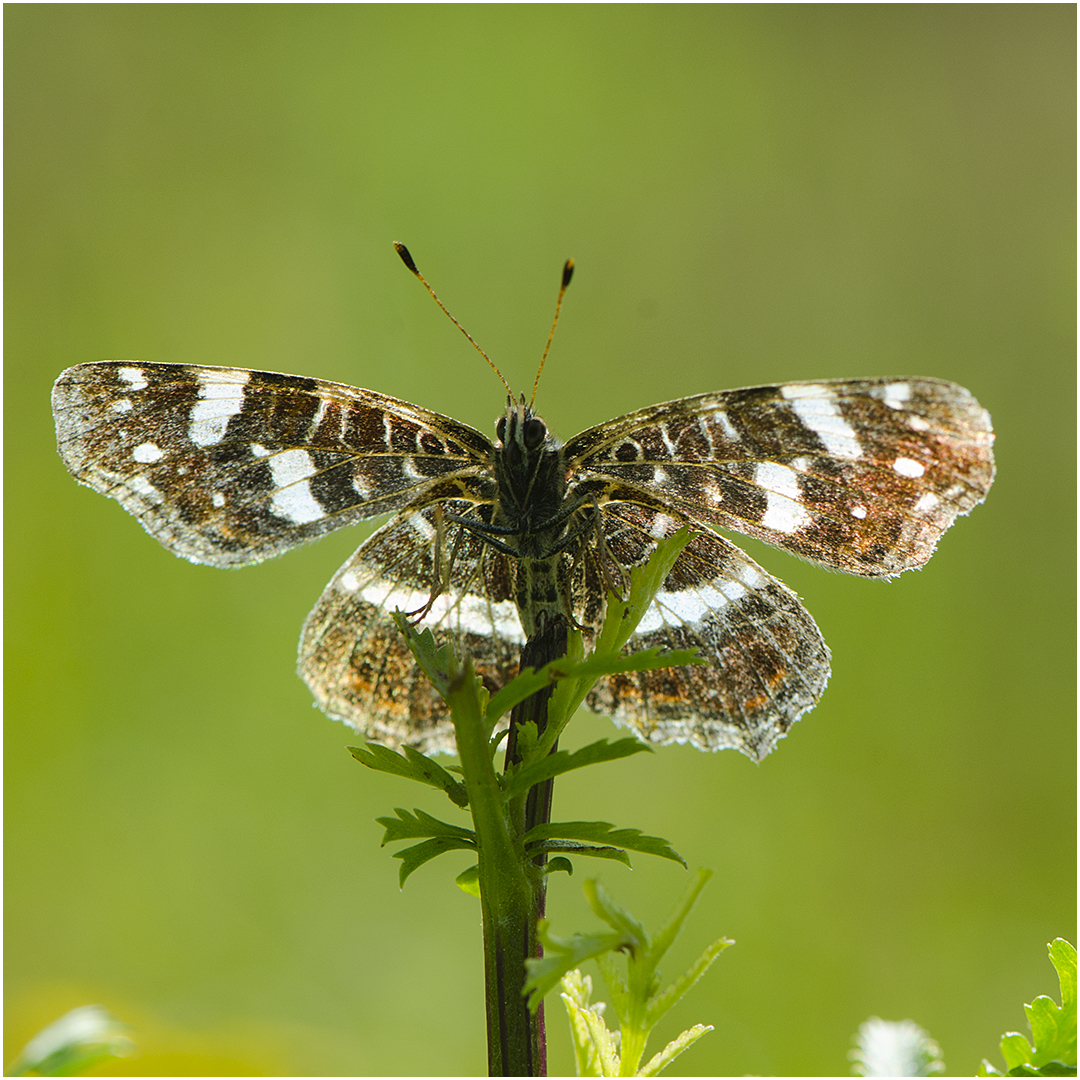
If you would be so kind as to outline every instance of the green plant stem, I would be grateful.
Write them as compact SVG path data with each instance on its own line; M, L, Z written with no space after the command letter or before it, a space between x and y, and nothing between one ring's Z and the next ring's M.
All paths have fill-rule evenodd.
M550 823L554 781L553 777L531 787L524 797L511 800L509 811L514 837L523 838L535 825ZM543 735L547 725L549 704L554 687L548 687L533 694L512 709L507 741L506 766L507 772L519 762L518 736L522 724L533 723L539 736ZM528 639L520 655L519 670L543 668L546 664L566 656L568 639L566 621L555 618L538 634ZM525 959L542 957L542 948L535 929L545 914L547 878L542 869L548 858L544 854L534 859L535 873L531 873L533 892L528 919L531 932L523 942ZM530 1043L533 1052L530 1075L547 1076L546 1039L544 1004L541 1000L528 1017ZM553 753L557 747L557 739L549 752ZM523 995L525 983L523 979L520 990Z
M450 682L449 697L461 760L478 842L478 869L484 945L489 1076L534 1076L537 1065L531 1013L522 990L526 979L525 958L534 954L536 935L536 888L527 869L520 837L516 836L497 780L475 690L475 673L471 660L466 660L463 670Z

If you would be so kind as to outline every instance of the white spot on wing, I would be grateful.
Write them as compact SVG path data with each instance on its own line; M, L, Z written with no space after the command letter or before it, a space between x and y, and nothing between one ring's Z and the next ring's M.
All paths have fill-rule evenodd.
M742 583L728 580L720 583L720 589L725 599L729 602L736 602L741 599L747 594L748 590ZM721 605L716 604L712 604L713 609Z
M842 415L829 387L819 384L791 384L780 387L781 396L788 400L793 411L808 429L816 435L830 454L841 458L854 459L861 456L862 450L854 430Z
M271 498L271 510L277 516L298 525L320 520L326 513L311 493L309 478L316 473L314 462L306 450L292 449L273 456L268 462L276 489Z
M132 456L135 461L142 463L153 463L160 460L164 456L164 452L155 444L151 442L144 442L133 449Z
M657 539L662 539L675 529L677 524L670 516L662 514L657 514L654 518L650 526L649 531L652 536Z
M886 406L895 410L902 409L911 396L911 385L905 382L888 383L884 388L884 395L883 399Z
M142 476L135 476L130 478L129 485L132 490L143 496L153 503L160 503L164 500L161 492Z
M740 435L733 425L725 410L721 409L716 409L711 415L712 420L719 424L725 436L733 441L740 442Z
M281 488L310 478L316 471L314 463L309 453L302 449L297 448L282 452L274 456L269 463L274 483Z
M121 379L129 384L132 390L140 390L145 388L149 385L145 378L143 370L137 367L123 367L118 369L118 374Z
M937 505L939 501L938 496L932 492L926 492L918 499L913 508L916 511L926 511L931 509Z
M129 398L122 398L113 402L110 407L111 411L118 413L123 413L129 411L133 408L133 404Z
M458 595L444 594L436 597L423 621L425 625L446 628L482 636L496 635L516 644L524 643L525 638L515 604L510 600L490 602L483 597L470 594ZM430 592L417 590L380 578L359 590L360 598L387 612L397 609L403 611L416 611L426 606L431 599ZM359 584L354 573L349 570L338 579L338 584L348 591L356 591Z
M220 492L214 492L212 496L212 503L216 508L220 508L224 506L226 502L226 496Z
M928 430L930 426L929 422L919 415L912 414L908 418L908 424L911 429L915 431L922 432Z
M861 505L855 505L850 508L850 516L860 519L865 519L867 516L867 509Z
M767 582L767 576L751 564L747 563L740 568L739 578L749 589L754 590L763 587Z
M669 480L669 475L666 470L656 465L653 472L653 482L659 485L665 485Z
M188 432L189 437L196 445L203 446L215 445L223 440L230 417L241 411L245 396L244 388L250 378L250 372L239 370L229 371L201 372L199 377L202 382L199 399L192 408Z
M755 482L765 490L767 501L766 511L761 523L763 527L792 535L809 520L809 512L799 502L801 495L798 483L798 475L786 466L771 462L759 462L755 472Z
M252 455L258 458L262 458L270 456L270 451L260 444L256 443L251 443L249 448L250 448Z
M707 584L695 588L674 592L661 590L638 625L636 633L643 634L655 631L666 625L682 623L695 626L733 600L741 598L748 590L742 585L732 580L725 580L717 583Z
M420 512L410 515L408 522L412 528L423 540L428 541L434 537L435 533L435 529Z
M899 457L894 461L893 468L898 474L909 478L916 479L920 477L924 474L926 468L922 464L909 458Z

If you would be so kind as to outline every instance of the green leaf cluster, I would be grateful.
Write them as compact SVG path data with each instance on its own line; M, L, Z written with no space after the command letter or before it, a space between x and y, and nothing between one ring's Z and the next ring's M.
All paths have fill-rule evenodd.
M1033 1042L1016 1032L1008 1032L1000 1040L1000 1049L1008 1070L1003 1074L984 1059L978 1076L1075 1076L1077 1064L1077 1018L1076 1013L1077 961L1076 948L1063 938L1057 938L1048 945L1049 957L1058 974L1061 999L1060 1006L1049 996L1041 995L1025 1006Z
M537 669L527 669L490 697L467 659L458 659L449 643L439 645L429 629L419 633L400 612L395 616L414 656L452 713L462 765L445 767L408 746L400 753L374 743L348 749L367 768L400 776L443 791L456 807L486 816L497 803L505 820L494 825L516 847L518 857L539 872L572 871L569 855L614 859L630 866L629 851L642 852L684 862L665 840L603 822L548 822L520 836L507 829L533 786L574 770L650 750L634 737L599 741L575 751L551 751L571 718L601 676L701 662L695 651L653 649L625 656L621 652L691 536L686 529L661 543L645 566L632 569L627 596L610 595L607 616L588 657L580 632L570 632L567 656ZM472 830L449 824L423 812L395 808L396 817L376 819L385 829L383 844L409 839L422 841L395 854L401 861L398 883L403 884L416 869L447 850L477 849L479 828ZM554 686L543 735L533 723L525 723L518 731L519 760L501 773L494 768L493 758L506 731L498 731L502 719L518 704L539 691ZM458 885L475 894L480 879L474 866L458 877Z
M694 880L665 924L653 935L594 880L585 881L584 890L588 905L611 930L562 938L551 935L544 920L539 931L545 955L527 962L530 974L526 987L532 1003L536 1003L561 980L575 1051L579 1076L653 1076L712 1027L694 1025L639 1068L649 1034L663 1015L690 989L732 941L723 937L712 943L689 969L663 989L658 968L712 872L698 869ZM596 960L605 981L620 1028L618 1036L606 1027L602 1004L590 1004L591 980L576 969L587 959ZM626 956L626 976L621 973L614 955L619 952Z

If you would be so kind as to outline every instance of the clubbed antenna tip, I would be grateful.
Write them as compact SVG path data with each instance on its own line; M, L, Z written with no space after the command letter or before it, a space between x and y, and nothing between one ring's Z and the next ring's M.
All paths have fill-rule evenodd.
M419 277L419 271L412 257L405 244L394 241L393 245L399 256L408 269L415 275Z
M561 282L557 300L555 313L551 328L534 382L532 397L529 404L530 409L535 399L539 381L551 344L561 308L562 300L573 275L574 265L574 260L571 258L566 260L563 268Z

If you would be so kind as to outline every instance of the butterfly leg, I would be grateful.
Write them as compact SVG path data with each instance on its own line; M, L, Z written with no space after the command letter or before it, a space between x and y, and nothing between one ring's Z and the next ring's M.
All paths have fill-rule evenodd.
M443 549L445 544L447 515L443 511L442 504L437 504L434 509L435 523L435 532L432 562L432 587L427 602L419 608L403 613L413 626L417 625L429 614L437 598L449 589L452 568L459 552L463 533L459 531L456 537L448 559L443 560Z

